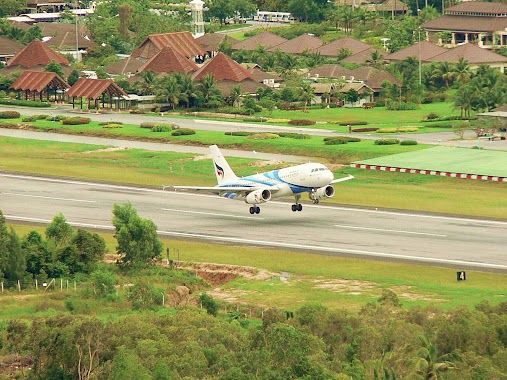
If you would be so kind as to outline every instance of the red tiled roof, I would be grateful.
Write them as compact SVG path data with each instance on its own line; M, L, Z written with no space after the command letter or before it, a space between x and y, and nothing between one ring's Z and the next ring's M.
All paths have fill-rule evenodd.
M340 63L347 63L366 64L368 59L370 59L373 52L377 51L382 57L384 57L388 54L384 51L376 48L369 48L371 49L366 49L350 56L341 60L340 59Z
M267 50L272 52L279 50L285 53L296 54L300 54L305 52L314 50L322 46L323 42L319 38L309 34L304 34L280 44L272 47Z
M507 62L507 57L494 53L486 49L481 48L476 45L471 43L467 43L451 49L445 52L431 58L427 61L434 62L450 62L454 63L458 62L463 57L469 64L504 63Z
M465 13L486 14L507 15L507 5L502 3L496 2L469 1L463 2L458 4L451 7L445 9L444 14L455 13Z
M272 79L275 81L279 82L283 80L283 79L279 74L271 72L266 72L257 67L253 67L249 69L247 67L247 70L251 72L254 80L257 82L262 82L267 79Z
M313 69L309 72L311 76L319 75L319 77L330 78L341 78L345 76L347 80L352 74L352 70L336 64L325 64L320 66Z
M139 68L143 66L146 62L145 60L138 58L134 58L131 56L123 59L112 64L107 66L105 69L108 74L118 75L131 74L138 72Z
M227 41L233 45L240 41L227 35L222 33L207 33L195 39L204 47L204 49L209 52L215 51L219 51L220 45L222 42Z
M249 50L255 50L259 46L263 46L269 48L278 45L289 40L284 38L270 32L266 31L259 34L246 39L237 43L232 46L233 50L242 50L240 49Z
M49 47L39 40L34 40L7 62L7 66L22 66L27 68L38 65L46 65L53 61L63 65L70 65L67 59Z
M422 61L426 61L435 56L439 54L443 53L447 51L447 49L436 45L430 42L423 40L420 44L420 48L418 42L408 47L393 53L386 56L385 59L393 61L401 61L406 59L410 57L415 57L419 60L419 54Z
M351 71L351 76L353 76L355 80L364 81L369 87L373 89L380 90L383 82L387 80L391 83L400 84L399 80L387 71L383 70L376 69L372 67L363 66Z
M110 79L101 79L79 78L77 82L68 90L66 94L70 97L84 97L88 99L95 99L99 98L102 94L106 93L113 96L127 96L127 94L115 83Z
M48 40L44 41L44 43L59 50L76 50L76 32L64 32L52 37ZM94 42L78 34L77 39L77 47L80 49L86 49L98 46Z
M59 75L53 72L25 71L21 75L9 88L16 90L41 92L48 87L55 89L67 89L70 87L67 82L62 79Z
M146 59L150 59L166 46L170 46L176 50L182 55L187 58L206 55L206 51L200 43L195 39L193 37L191 33L185 31L183 32L179 32L149 35L132 54L133 58L140 57Z
M196 71L200 68L196 64L183 56L170 46L164 48L146 63L137 70L140 72L150 70L156 73L169 73L174 72L187 73Z
M460 31L493 32L507 29L507 17L489 17L483 16L475 17L464 15L445 15L422 24L421 27L430 30L442 31L444 30L455 31L459 32Z
M4 36L0 36L0 56L12 56L23 49L24 45L21 44Z
M266 88L264 84L254 81L250 79L245 79L245 80L238 82L237 81L225 80L218 81L216 85L224 96L228 96L231 92L234 87L239 85L241 90L241 94L255 94L260 87Z
M345 48L350 50L354 54L358 53L366 49L372 48L373 46L362 42L356 39L349 37L343 37L322 46L315 50L323 56L329 56L333 57L337 56L340 50Z
M193 75L193 79L200 79L208 74L212 74L217 81L227 79L238 82L242 81L248 78L253 80L253 74L223 53L218 53L215 57L206 63Z

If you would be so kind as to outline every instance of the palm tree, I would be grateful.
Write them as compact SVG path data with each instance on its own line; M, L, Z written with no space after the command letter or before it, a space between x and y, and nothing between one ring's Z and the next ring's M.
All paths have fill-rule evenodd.
M464 57L460 57L458 63L456 64L454 69L455 73L454 79L459 82L463 83L464 84L468 83L472 75L468 62Z
M228 98L230 104L234 107L238 106L237 105L237 103L242 94L241 87L240 85L237 85L232 88Z
M472 107L473 102L474 90L472 86L464 85L459 88L455 94L454 99L453 107L460 110L461 114L461 118L470 118L470 111Z
M368 59L366 59L366 63L367 65L378 69L384 63L384 59L382 55L378 50L374 50Z
M301 87L302 93L301 91L300 100L303 100L305 103L304 112L308 111L307 110L308 102L311 102L315 97L315 91L313 87L308 83L303 83Z
M221 93L217 86L213 74L208 74L202 78L199 82L198 87L198 91L201 96L205 106L210 107L217 104L221 103Z
M449 88L452 81L454 77L455 73L452 68L449 64L448 62L442 62L433 70L432 74L432 78L434 79L441 80L444 82L446 88Z
M139 95L152 95L154 92L155 81L156 77L154 73L150 70L140 73L141 81L136 81L134 85Z
M339 20L344 23L345 29L346 34L350 34L351 30L352 30L353 24L356 19L356 13L353 8L354 7L346 6L340 6L337 11L338 17Z
M195 84L190 75L180 73L176 73L175 75L177 79L180 88L181 96L182 94L181 100L185 102L187 108L189 108L191 101L197 99L197 92Z
M440 355L436 346L428 337L420 336L419 339L422 346L417 352L417 357L415 368L416 374L420 375L423 380L438 380L440 377L440 373L451 369L456 369L454 362L459 361L459 355L454 353L449 353Z
M155 94L157 99L167 101L175 110L175 106L179 104L180 99L182 98L181 93L180 87L178 83L177 78L173 75L165 76L158 81L157 82L155 90Z

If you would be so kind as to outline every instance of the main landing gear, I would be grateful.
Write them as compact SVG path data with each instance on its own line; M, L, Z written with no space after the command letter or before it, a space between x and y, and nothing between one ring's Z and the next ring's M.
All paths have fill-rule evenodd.
M251 206L249 210L250 214L259 214L260 212L260 207L256 206Z
M301 196L300 195L296 195L295 198L296 203L291 206L292 211L294 212L298 211L302 211L302 206L299 202Z

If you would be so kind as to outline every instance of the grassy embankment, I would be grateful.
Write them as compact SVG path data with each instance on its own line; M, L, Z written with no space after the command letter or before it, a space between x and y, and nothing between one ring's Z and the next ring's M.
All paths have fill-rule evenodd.
M456 282L456 270L426 266L332 257L284 251L169 240L164 240L164 246L179 249L181 260L187 262L207 262L251 266L277 273L286 272L292 275L285 281L276 276L269 276L261 279L239 278L220 286L220 294L229 298L231 303L251 305L255 308L276 307L293 311L306 302L319 302L330 308L345 308L356 311L369 302L375 302L380 296L383 289L389 288L397 294L405 307L433 305L445 309L461 306L470 308L486 299L495 304L506 300L505 275L467 271L467 282ZM3 306L0 312L0 320L6 318L30 318L67 312L64 302L66 298L75 296L73 291L53 291L48 298L47 292L40 290L16 298L17 291L11 291L0 297ZM89 311L103 318L111 318L133 312L125 299L123 287L118 302L96 301ZM153 285L167 287L163 271L152 270L142 273L122 275L116 268L109 268L118 275L119 284L136 283L141 279ZM108 243L109 250L114 253L115 241L111 234L102 234ZM22 236L35 227L15 225L17 232ZM82 291L84 284L79 284L78 289Z

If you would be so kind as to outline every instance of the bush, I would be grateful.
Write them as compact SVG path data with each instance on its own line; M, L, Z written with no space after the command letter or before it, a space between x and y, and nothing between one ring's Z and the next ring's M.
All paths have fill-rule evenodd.
M414 132L418 131L418 128L416 127L401 127L397 128L386 128L380 129L376 132L381 133L399 133Z
M280 137L278 134L274 133L264 132L266 133L255 133L247 137L248 138L250 139L261 140L275 139Z
M434 124L428 125L428 127L437 128L453 128L453 124L451 123L436 123Z
M46 117L46 121L56 121L58 122L69 118L69 116L59 115L57 115L53 116L49 115Z
M401 142L397 139L387 138L385 139L379 139L374 141L374 144L377 145L395 145L400 143Z
M278 119L272 118L274 119L268 119L267 122L270 123L289 123L290 121L290 119Z
M400 143L400 145L416 145L418 144L417 141L413 140L402 140Z
M19 112L15 111L2 111L4 112L0 112L0 119L7 119L18 118L21 116Z
M419 105L415 103L411 102L402 102L390 101L386 106L387 111L388 110L415 110L419 109Z
M324 139L325 146L326 145L336 145L347 144L349 139L337 137L331 137L333 138L328 138Z
M51 116L49 115L42 114L38 115L34 115L22 118L22 121L25 122L33 122L39 120L48 120L49 117L51 121Z
M122 128L123 126L122 124L114 123L111 123L103 125L103 128L107 129Z
M43 103L36 101L26 100L22 100L12 99L2 98L4 99L0 99L0 104L8 105L12 105L25 106L37 108L47 108L51 106L49 103Z
M153 122L142 122L140 125L141 128L151 129L154 126L158 124L159 123Z
M430 120L439 119L440 117L437 113L433 112L425 116L426 121L427 120Z
M109 121L105 122L100 122L99 125L102 126L111 125L109 124L122 125L123 123L124 122L113 121Z
M151 129L152 132L168 132L172 130L172 127L167 125L154 125Z
M369 128L358 128L352 129L352 132L374 132L378 130L379 130L379 128L375 128L371 127Z
M29 117L24 117L20 120L23 122L34 122L38 119L33 116L27 116Z
M252 114L252 110L247 108L229 107L224 107L219 109L218 108L217 112L222 113L232 114L245 115L250 115Z
M188 128L181 128L175 130L170 134L173 136L179 136L188 135L192 135L196 133L195 130Z
M426 92L423 96L422 103L425 104L436 102L443 102L447 100L448 96L445 92Z
M349 136L334 136L332 137L328 137L324 138L325 143L326 142L331 140L338 139L342 140L343 139L348 141L346 142L360 142L361 140L360 138Z
M249 136L253 134L253 132L241 131L232 131L228 132L223 133L228 136L238 136L242 137Z
M339 123L340 126L345 126L349 125L353 126L358 125L367 125L368 123L367 121L361 120L352 120L350 121Z
M63 125L80 125L89 124L91 120L89 119L91 118L79 117L71 117L61 120L61 121Z
M145 112L143 110L139 109L132 109L134 110L130 110L129 113L132 114L144 114Z
M287 122L291 125L298 126L304 126L315 125L316 123L315 121L302 119L294 119Z
M290 132L279 132L278 135L283 138L302 139L310 139L311 137L310 135L306 134L302 134Z

